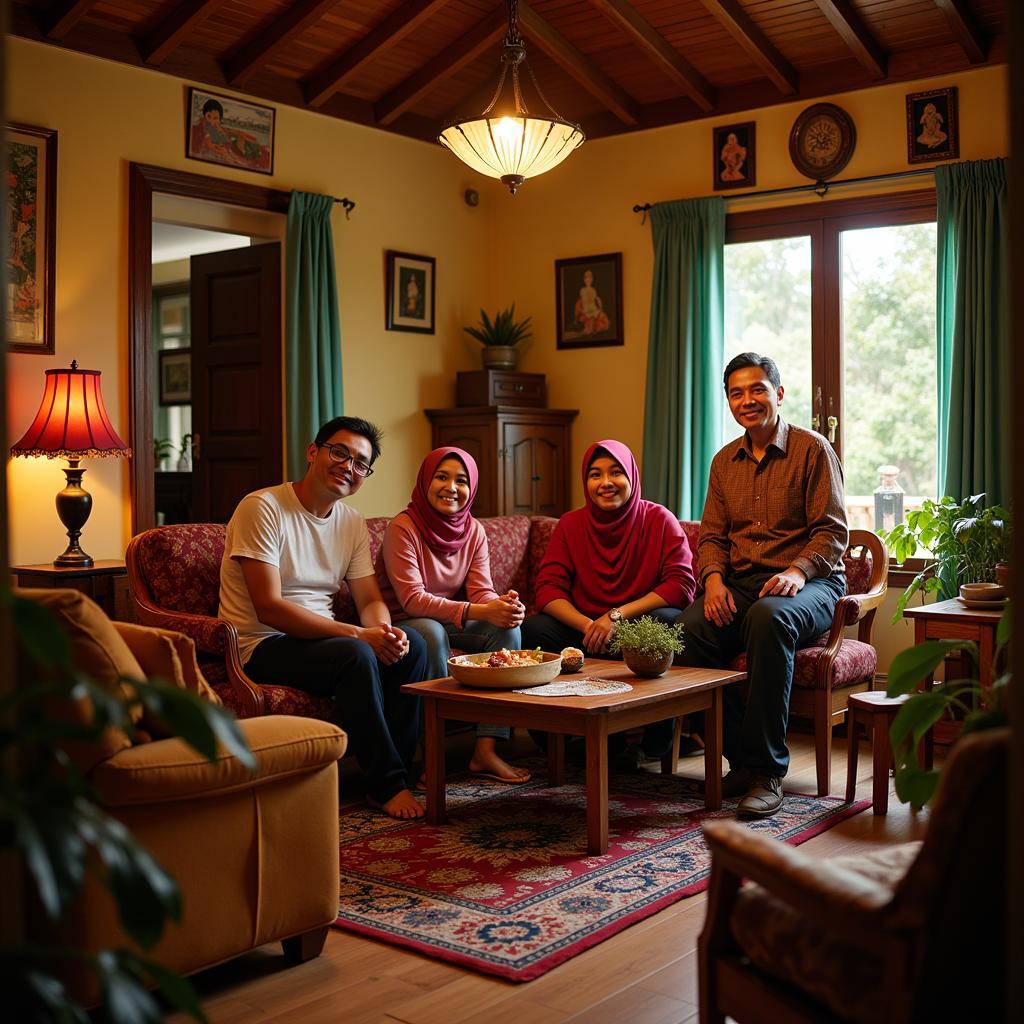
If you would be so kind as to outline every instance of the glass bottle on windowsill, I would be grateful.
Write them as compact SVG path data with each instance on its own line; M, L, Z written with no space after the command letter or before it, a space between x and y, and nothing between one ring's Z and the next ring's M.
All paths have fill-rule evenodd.
M874 531L889 531L904 521L904 491L897 481L899 467L892 465L884 465L877 468L881 478L881 484L873 491L874 503Z

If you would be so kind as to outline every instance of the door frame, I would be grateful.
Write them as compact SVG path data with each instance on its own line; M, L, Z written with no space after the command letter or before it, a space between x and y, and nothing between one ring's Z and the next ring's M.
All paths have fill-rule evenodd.
M131 508L131 531L133 535L155 526L152 405L154 401L152 340L152 222L154 193L208 201L287 214L291 192L133 162L129 166L129 242L128 265L129 321L129 429L134 458L129 461Z

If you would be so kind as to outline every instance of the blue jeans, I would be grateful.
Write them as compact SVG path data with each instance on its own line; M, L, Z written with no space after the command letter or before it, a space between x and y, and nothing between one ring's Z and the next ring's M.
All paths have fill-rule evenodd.
M334 719L346 730L353 753L366 777L368 794L381 804L409 786L410 771L420 731L420 698L401 693L401 685L425 679L426 649L419 635L411 634L408 654L390 667L379 663L372 648L362 640L346 637L302 639L281 635L265 639L257 645L245 666L246 673L257 683L292 686L312 694L335 699Z
M685 628L685 649L679 661L691 666L724 667L742 650L747 653L748 695L745 706L737 686L725 686L723 752L732 768L781 777L787 775L790 757L786 741L795 649L829 630L836 604L846 591L845 574L836 573L829 577L809 579L802 590L792 597L758 597L759 590L774 573L761 573L740 577L728 577L724 582L733 595L737 610L732 622L721 628L705 618L703 594L678 618Z
M558 652L568 646L582 649L583 633L545 613L538 613L527 618L522 625L524 648L529 649L539 646L543 651ZM670 750L672 743L674 719L644 725L642 747L648 757L661 757ZM644 614L669 624L674 623L681 613L677 608L660 607ZM623 743L625 738L613 736L610 741L613 749ZM600 656L611 659L621 659L621 655L605 653Z
M470 620L462 628L430 618L416 618L400 621L397 625L407 632L411 630L419 634L426 643L427 655L427 666L425 679L443 678L449 675L447 663L452 647L473 653L499 650L505 648L512 650L521 649L520 629L516 627L509 629L500 628L482 620ZM508 739L512 733L509 727L489 724L477 724L476 736Z

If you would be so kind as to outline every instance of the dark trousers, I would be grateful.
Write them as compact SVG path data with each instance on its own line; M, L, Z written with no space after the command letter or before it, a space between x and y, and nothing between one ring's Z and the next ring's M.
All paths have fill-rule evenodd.
M419 633L408 631L409 653L390 667L380 663L368 643L352 638L297 639L282 635L261 641L244 667L247 674L257 683L288 685L312 694L335 699L335 720L348 734L350 745L367 780L367 794L382 803L409 786L412 762L420 731L420 699L399 692L403 684L424 679L427 659L426 646Z
M524 650L539 647L545 651L556 653L569 646L576 647L582 650L583 633L545 613L539 613L526 618L521 627ZM673 733L673 719L648 724L644 728L642 746L646 755L653 758L661 757L670 750ZM660 607L644 614L670 624L675 622L681 613L675 608ZM625 745L625 734L614 734L610 740L610 749L615 750ZM600 657L621 660L621 654L603 653Z
M786 739L795 650L829 629L837 602L846 592L845 576L840 572L829 577L810 579L796 596L758 598L759 589L774 573L760 573L742 577L729 577L725 582L733 596L737 610L732 622L721 628L705 618L703 594L678 619L685 627L685 649L680 661L691 666L724 667L741 651L747 652L748 694L745 706L738 686L726 686L724 692L724 754L733 769L745 768L755 773L785 777L790 761Z

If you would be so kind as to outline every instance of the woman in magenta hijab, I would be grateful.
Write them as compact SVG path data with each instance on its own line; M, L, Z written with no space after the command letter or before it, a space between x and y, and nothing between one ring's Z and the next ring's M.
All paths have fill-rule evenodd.
M592 444L584 455L582 469L586 505L563 515L554 531L537 576L536 605L540 613L529 617L522 626L524 647L556 652L567 646L578 647L595 656L609 657L607 647L617 621L647 614L671 622L692 602L696 588L689 545L678 521L664 506L642 499L637 464L628 446L609 439ZM649 756L658 756L671 740L671 722L646 729L642 750Z
M498 596L491 580L487 539L482 527L470 513L478 487L478 468L472 456L459 448L447 447L433 450L422 462L409 505L387 525L379 559L378 577L394 621L421 634L428 646L428 679L448 676L447 661L452 647L471 652L521 648L520 627L525 609L514 591ZM496 753L496 739L510 737L508 727L478 724L476 745L469 766L472 772L506 783L520 783L529 780L530 772L510 766Z

